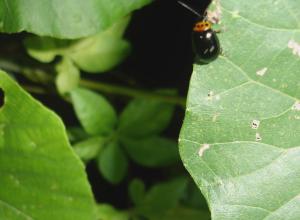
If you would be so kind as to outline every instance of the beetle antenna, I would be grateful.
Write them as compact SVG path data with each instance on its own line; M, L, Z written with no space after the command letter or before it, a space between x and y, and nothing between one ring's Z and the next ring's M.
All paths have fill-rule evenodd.
M188 5L183 2L178 0L177 2L182 6L184 7L196 15L200 17L202 17L198 12L193 9Z

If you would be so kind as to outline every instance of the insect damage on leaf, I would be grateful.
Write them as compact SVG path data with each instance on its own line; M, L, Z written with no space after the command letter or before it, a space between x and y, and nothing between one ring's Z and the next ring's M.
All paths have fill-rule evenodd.
M293 54L300 57L300 44L297 42L293 40L290 40L288 43L288 48L292 49L293 50Z
M298 111L300 111L300 101L298 101L293 105L292 109Z
M203 156L204 152L210 148L210 145L208 144L205 144L201 145L201 146L198 152L198 154L201 158Z
M262 138L259 133L256 133L255 139L256 138L255 140L257 141L261 141L262 139Z
M253 120L251 126L252 129L258 129L260 124L260 121L258 120Z
M219 24L221 19L222 12L221 7L220 0L214 0L213 3L215 7L214 10L208 10L207 12L207 16L209 21L214 24Z
M266 73L268 69L266 66L265 68L259 70L255 73L259 76L264 76Z

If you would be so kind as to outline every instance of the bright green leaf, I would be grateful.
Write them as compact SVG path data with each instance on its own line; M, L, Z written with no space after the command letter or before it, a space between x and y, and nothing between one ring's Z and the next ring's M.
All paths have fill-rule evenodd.
M94 73L107 71L114 67L118 64L129 54L130 48L130 44L126 41L122 39L123 33L130 19L126 17L116 23L109 29L94 36L89 37L81 40L76 43L71 49L68 54L81 69L87 72Z
M97 35L92 38L88 38L85 42L87 47L86 50L79 50L74 53L70 54L71 57L81 70L91 73L105 72L111 69L121 62L129 54L130 48L130 44L126 41L122 39L116 38L112 38L109 36L105 36Z
M113 108L107 100L101 95L88 90L87 89L77 88L71 92L71 96L74 107L76 114L80 121L82 125L89 134L94 135L98 135L102 134L106 135L112 133L117 122L117 116Z
M5 93L5 103L0 109L0 211L0 219L6 220L25 219L36 219L51 220L55 219L66 220L74 219L75 220L94 220L94 203L90 187L87 180L84 168L78 157L73 152L68 142L63 123L55 114L44 107L25 92L3 72L0 72L0 87Z
M176 207L185 189L187 182L185 178L177 178L170 181L157 184L152 187L147 193L143 201L136 208L137 213L150 219L162 219L167 213L171 209Z
M131 199L132 202L136 205L140 204L143 200L145 195L145 184L139 179L134 179L130 182L129 187L129 195Z
M136 137L141 137L150 136L156 134L158 134L164 130L168 125L172 117L174 109L174 106L169 104L149 99L135 99L129 103L120 116L120 121L119 130L121 134L125 136Z
M70 59L66 58L56 65L56 70L58 75L56 77L56 86L58 90L61 94L64 94L76 88L79 82L80 78L80 72Z
M178 145L175 141L165 138L157 136L154 136L141 139L136 139L122 138L122 142L127 152L132 159L137 163L144 166L153 167L158 167L170 165L180 161L180 157L179 159Z
M66 59L71 59L82 70L93 73L104 72L109 70L118 64L128 55L130 48L129 43L122 38L124 32L130 20L130 15L118 21L111 27L105 31L76 41L59 40L47 37L29 36L31 37L26 38L25 43L26 49L30 56L42 62L52 62L56 56L62 56Z
M88 161L95 158L99 153L104 146L105 142L106 142L107 138L99 137L93 137L79 142L74 145L73 148L74 150L81 159L85 161Z
M120 211L111 206L112 205L106 204L99 204L97 208L97 220L129 220L129 214L123 211Z
M185 120L180 137L180 150L184 164L208 201L211 211L213 220L284 220L300 219L300 202L299 198L300 188L300 108L300 60L299 56L300 34L300 2L292 0L280 1L267 0L263 1L244 1L228 0L222 2L221 8L222 14L222 23L225 27L225 31L219 37L225 54L214 62L205 66L194 66L189 93Z
M113 0L115 1L107 0L63 0L65 1L51 0L44 1L28 0L24 1L20 0L0 0L0 31L9 33L25 31L34 33L41 36L49 36L59 38L79 38L95 34L101 32L109 27L118 20L127 15L134 10L138 9L152 1L148 0Z
M47 63L53 61L57 55L64 55L71 45L71 41L55 39L54 38L46 37L30 36L25 39L24 44L26 48L28 54L32 57L41 62Z
M98 166L104 178L105 178L110 182L114 184L117 184L122 181L125 176L126 176L128 167L128 163L127 158L117 142L111 142L103 149L98 158Z

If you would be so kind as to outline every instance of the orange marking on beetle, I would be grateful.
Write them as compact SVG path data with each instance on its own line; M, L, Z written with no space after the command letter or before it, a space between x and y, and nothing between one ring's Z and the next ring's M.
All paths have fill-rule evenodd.
M193 31L198 32L203 32L208 30L211 29L211 23L207 21L199 21L201 22L197 22L194 27L193 30Z

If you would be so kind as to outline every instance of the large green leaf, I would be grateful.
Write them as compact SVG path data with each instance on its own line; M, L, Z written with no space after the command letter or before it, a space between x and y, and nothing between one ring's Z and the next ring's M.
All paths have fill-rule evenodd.
M66 0L62 1L58 0L25 0L0 0L0 31L9 33L25 31L34 33L41 36L49 36L59 38L78 38L94 34L102 31L113 24L114 22L128 14L132 11L150 3L151 0L84 0Z
M221 8L222 16L221 20L225 31L219 35L224 54L215 62L205 66L195 66L190 85L185 121L180 136L180 151L185 166L190 173L208 201L211 211L213 220L261 220L283 220L300 219L300 85L300 2L292 0L278 1L271 0L259 1L226 0L222 2Z
M4 105L0 109L0 219L11 220L31 220L36 219L51 220L55 219L66 220L74 219L79 220L85 219L90 220L95 219L94 214L94 204L90 188L85 174L83 165L72 150L68 142L64 127L60 119L52 112L48 110L22 90L4 73L0 71L0 88L4 91L5 101Z

